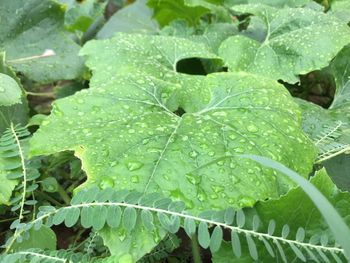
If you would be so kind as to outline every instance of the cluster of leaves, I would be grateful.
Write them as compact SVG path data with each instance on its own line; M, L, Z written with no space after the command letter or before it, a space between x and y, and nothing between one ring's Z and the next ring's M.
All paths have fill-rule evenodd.
M344 262L349 259L350 194L341 190L350 190L350 180L345 171L350 168L350 147L350 4L344 0L316 2L309 0L138 0L134 1L76 0L0 0L0 177L3 183L0 187L0 199L4 247L0 262L156 262L160 261L177 262L188 260L201 261L201 256L210 257L213 262L273 262ZM184 256L184 244L191 241L192 255ZM68 244L57 234L68 230Z

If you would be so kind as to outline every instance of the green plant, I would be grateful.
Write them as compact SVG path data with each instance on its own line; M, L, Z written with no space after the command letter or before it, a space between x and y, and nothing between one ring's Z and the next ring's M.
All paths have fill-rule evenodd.
M234 0L128 1L74 1L0 0L1 30L0 47L0 177L3 182L0 188L0 217L4 250L0 262L183 262L192 260L196 263L209 258L214 262L345 262L350 259L349 236L350 196L340 181L331 182L340 175L332 169L329 175L323 167L350 152L349 61L350 33L347 5L340 1L322 2L323 6L308 0L278 1ZM319 100L321 106L330 105L327 110L310 102ZM290 93L309 100L294 99Z

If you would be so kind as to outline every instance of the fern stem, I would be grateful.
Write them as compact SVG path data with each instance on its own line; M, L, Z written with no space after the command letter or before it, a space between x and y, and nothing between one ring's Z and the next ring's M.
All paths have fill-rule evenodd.
M327 133L317 140L315 143L316 146L320 144L322 142L328 138L344 124L340 121L339 121L337 125Z
M18 151L20 156L22 169L23 179L23 192L20 207L19 219L19 223L20 223L23 217L24 206L26 194L27 184L27 175L25 163L24 153L20 143L19 137L18 137L14 126L12 122L11 121L10 127L16 143L18 148ZM11 248L16 239L17 238L13 238L7 247L5 253L7 253ZM20 235L19 234L18 228L17 228L14 234L15 237Z
M56 95L52 92L43 93L41 92L32 92L26 91L26 93L25 91L26 95L34 96L45 97L50 97L54 98L55 96Z
M58 184L58 193L64 202L68 205L70 204L71 200L71 198L69 196L60 184Z
M200 252L200 248L198 243L197 236L198 235L194 234L191 239L191 244L193 260L194 263L202 263Z
M92 203L86 203L73 205L52 211L39 217L33 221L28 223L34 225L36 222L41 221L55 214L61 210L79 208L97 206L110 206L129 207L134 208L140 210L146 210L157 213L162 213L170 215L177 216L181 218L186 218L194 220L198 222L204 222L211 225L219 226L226 229L261 239L265 238L272 241L286 243L300 247L302 247L336 253L340 253L344 254L344 249L337 247L330 247L321 245L317 245L309 243L300 242L296 240L292 240L277 236L274 236L267 233L262 233L251 230L245 229L235 226L228 225L224 223L219 222L182 213L170 211L162 209L151 207L146 207L141 205L124 203L116 202L115 203L109 202L96 202ZM14 239L18 237L22 232L26 231L22 228L14 238Z
M40 191L37 191L37 194L42 196L45 200L47 200L53 204L59 207L63 207L63 205L55 199L49 195L44 192Z
M49 260L54 260L54 262L58 262L56 261L63 262L68 262L66 261L68 260L57 257L50 256L43 254L34 252L30 252L22 251L21 252L17 252L14 254L28 255L36 257L38 257Z
M15 139L18 149L21 161L23 177L23 192L22 197L20 210L19 219L21 221L23 217L24 204L25 200L27 183L27 175L26 171L24 154L21 146L20 141L15 130L13 123L11 121L11 131Z
M18 217L14 217L12 218L8 218L0 220L0 223L2 223L16 220L17 218L18 220Z

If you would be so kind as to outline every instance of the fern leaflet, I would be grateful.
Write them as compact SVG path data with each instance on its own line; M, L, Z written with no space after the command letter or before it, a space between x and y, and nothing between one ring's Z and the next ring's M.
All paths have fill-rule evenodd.
M344 124L345 123L338 121L332 126L326 126L314 139L314 144L319 148L319 153L316 162L320 163L327 160L332 158L342 153L350 151L350 144L342 142L339 138L344 134L341 131L341 129Z
M145 228L159 225L170 233L176 233L182 226L191 239L194 232L198 231L198 242L204 248L210 248L213 253L220 248L223 237L222 228L231 231L233 251L238 257L241 250L240 236L244 236L247 242L250 254L253 259L259 258L255 240L260 240L271 256L275 257L272 247L276 247L284 261L288 262L281 246L288 245L297 257L301 259L308 258L319 258L331 256L344 259L343 249L336 246L330 246L304 241L305 235L302 234L306 231L301 228L295 238L289 238L289 227L285 224L281 236L274 235L275 227L274 221L271 220L267 233L258 231L260 221L258 217L254 217L253 229L245 228L246 218L243 210L236 211L231 208L221 211L208 211L195 216L185 211L185 205L179 201L173 201L155 194L145 195L136 192L122 191L115 191L111 189L100 190L96 187L82 190L74 196L70 206L57 209L51 206L41 207L36 219L26 224L20 224L17 233L12 239L16 239L25 232L32 227L39 228L43 224L50 226L63 223L67 226L72 226L80 220L81 225L86 228L92 227L96 232L106 225L112 228L121 226L132 231L139 216ZM213 234L209 233L208 227L214 227Z

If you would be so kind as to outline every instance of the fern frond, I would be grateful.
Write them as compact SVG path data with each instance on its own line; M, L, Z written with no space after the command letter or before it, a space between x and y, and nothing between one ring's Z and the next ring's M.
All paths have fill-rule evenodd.
M4 133L0 139L0 156L2 163L1 167L5 172L7 179L12 180L22 180L15 189L15 193L19 193L10 200L12 213L18 210L18 219L11 224L11 229L17 229L17 225L20 225L25 215L31 211L25 210L25 206L31 206L36 204L36 200L25 200L28 195L33 195L33 191L38 187L34 180L40 176L36 169L31 167L31 161L26 159L27 144L30 134L30 132L24 127L11 123L9 128Z
M13 263L29 262L34 263L41 263L48 262L52 263L67 262L75 263L82 262L87 262L88 257L80 253L74 253L71 251L67 250L49 251L45 251L37 249L31 249L29 250L21 251L9 254L5 254L0 257L0 262Z
M144 256L141 260L138 261L138 263L149 263L158 262L163 259L169 256L169 254L177 248L179 247L180 243L180 242L179 238L175 235L170 233L148 254Z
M315 144L319 150L319 153L316 162L319 163L332 158L340 154L345 152L350 151L350 144L344 143L339 140L342 135L341 129L344 123L339 121L332 126L326 126L320 133L315 136L314 141Z
M236 211L231 208L220 212L210 211L204 212L196 216L192 215L185 211L185 204L179 201L172 201L168 198L163 198L159 195L154 194L144 195L136 192L120 191L115 191L111 189L100 190L96 187L91 189L84 189L74 196L70 206L57 209L51 206L41 207L36 219L26 224L18 225L19 229L13 239L17 239L22 234L32 227L38 228L43 224L50 226L64 223L69 227L77 223L79 219L82 226L86 228L92 227L95 231L101 230L106 225L112 228L121 226L128 230L133 230L138 216L146 229L153 229L156 224L171 233L175 233L182 227L191 239L196 231L199 243L204 249L208 248L215 253L220 247L223 237L223 229L230 230L234 254L239 256L241 252L240 237L244 236L247 242L250 254L253 259L258 259L258 252L256 246L256 240L261 242L273 258L275 254L272 247L276 247L282 258L286 259L282 247L288 245L296 256L301 259L313 257L319 258L335 255L339 258L343 258L344 250L336 246L327 246L326 244L304 241L303 234L306 230L300 230L298 235L294 238L289 237L289 227L284 225L282 235L275 235L275 222L271 221L268 228L267 233L258 231L260 221L258 217L254 217L252 229L246 227L246 218L243 210ZM210 235L208 228L214 227L214 232Z
M21 132L26 136L30 135L29 134L29 133L26 129L22 129L22 131L20 131L16 130L12 122L10 127L12 134L13 137L17 146L19 155L20 158L22 171L23 181L22 186L23 184L23 189L22 198L20 206L19 220L20 222L23 218L24 206L26 196L27 188L27 173L25 161L24 152L20 140Z

